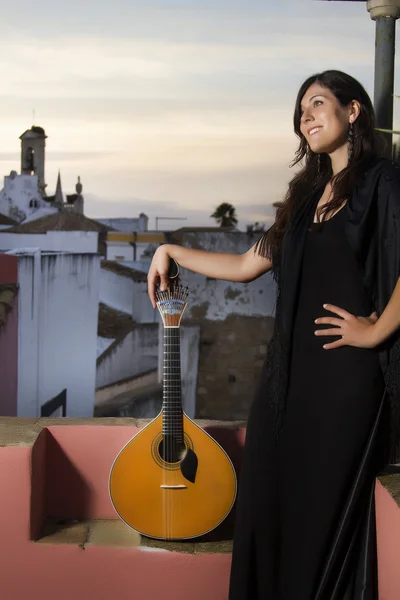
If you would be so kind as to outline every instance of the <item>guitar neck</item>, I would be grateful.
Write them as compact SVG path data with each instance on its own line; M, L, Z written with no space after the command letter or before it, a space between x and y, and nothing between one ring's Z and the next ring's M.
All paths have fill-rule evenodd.
M181 388L180 340L180 328L168 326L164 328L164 349L163 372L163 424L162 426L164 435L170 435L179 441L183 441L183 418Z

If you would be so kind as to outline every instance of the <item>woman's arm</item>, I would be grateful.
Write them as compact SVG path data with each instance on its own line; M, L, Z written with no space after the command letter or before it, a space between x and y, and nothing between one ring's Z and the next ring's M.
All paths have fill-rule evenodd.
M164 244L158 248L151 263L148 275L148 293L154 308L156 306L155 291L156 285L159 281L161 290L166 289L168 285L168 279L167 275L169 267L170 258L174 259L179 265L187 269L212 278L245 283L250 282L271 269L272 265L271 261L256 254L253 246L246 252L242 254L224 253L219 253L187 248L171 244Z

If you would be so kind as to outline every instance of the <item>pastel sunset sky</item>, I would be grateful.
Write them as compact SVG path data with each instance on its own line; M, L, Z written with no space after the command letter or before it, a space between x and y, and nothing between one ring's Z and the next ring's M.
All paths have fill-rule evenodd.
M375 27L363 3L322 2L313 0L164 0L70 0L65 3L43 0L34 5L28 0L17 0L2 7L2 34L0 40L0 177L15 169L20 171L19 135L33 124L45 127L47 138L46 182L49 195L54 192L58 168L61 172L64 193L73 193L78 174L82 179L87 217L136 216L142 211L150 216L149 228L155 228L154 216L170 216L188 219L162 223L165 229L191 225L215 225L209 215L220 202L231 202L237 209L240 229L255 221L267 222L273 215L272 203L282 198L293 171L289 167L297 144L292 129L292 113L298 88L306 77L322 69L339 68L358 78L373 97Z

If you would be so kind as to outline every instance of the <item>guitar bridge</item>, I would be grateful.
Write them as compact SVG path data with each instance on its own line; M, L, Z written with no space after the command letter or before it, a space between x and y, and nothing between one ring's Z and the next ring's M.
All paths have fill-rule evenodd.
M160 485L160 488L165 489L187 489L187 486L183 485Z

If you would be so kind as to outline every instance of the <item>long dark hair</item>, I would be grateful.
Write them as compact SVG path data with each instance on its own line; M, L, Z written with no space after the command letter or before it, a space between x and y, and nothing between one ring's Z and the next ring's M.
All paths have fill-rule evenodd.
M294 132L301 141L291 166L295 166L304 159L304 166L291 180L285 199L278 207L274 224L257 242L255 250L260 255L273 260L278 256L284 234L295 211L313 194L323 190L328 182L332 179L332 198L324 207L318 210L318 220L325 220L327 214L340 208L343 203L350 195L356 181L371 160L378 156L378 137L375 130L376 125L374 111L370 98L362 85L348 74L335 70L328 70L310 77L302 84L298 93L294 113ZM317 83L331 91L343 107L348 106L354 99L360 103L360 113L353 125L354 141L352 157L346 168L332 178L331 162L328 155L323 153L319 155L320 166L318 169L318 155L310 150L308 143L300 130L302 97L313 83Z

